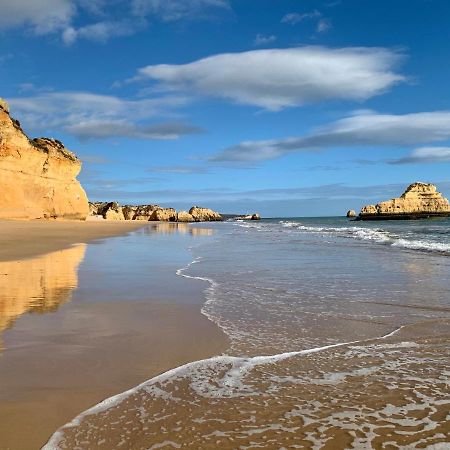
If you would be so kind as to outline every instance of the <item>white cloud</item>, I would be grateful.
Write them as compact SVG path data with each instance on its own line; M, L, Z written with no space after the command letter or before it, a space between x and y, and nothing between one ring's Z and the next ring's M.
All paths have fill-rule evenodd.
M275 42L277 38L275 35L269 35L257 34L257 35L253 41L254 45L258 46L265 45Z
M126 20L122 21L103 21L81 27L77 29L70 26L65 29L62 34L62 39L65 44L70 45L79 39L85 39L100 42L106 42L113 37L117 37L133 35L142 27L139 23Z
M104 0L0 0L0 30L20 27L30 31L35 35L60 34L64 43L72 44L78 39L86 39L100 42L104 42L114 37L133 35L147 25L146 17L154 17L165 22L187 19L201 19L208 18L211 11L219 9L231 9L227 0L134 0L130 1L118 0L111 2ZM80 18L80 12L86 13L89 21L81 24L76 23Z
M180 122L172 122L152 124L136 124L128 122L124 120L108 121L103 121L94 119L66 126L66 131L82 140L105 139L115 137L125 137L137 139L164 140L172 140L177 139L184 135L203 132L200 128Z
M314 11L307 13L302 13L302 14L294 12L295 13L289 13L282 17L281 22L281 23L292 24L290 25L295 25L305 20L312 19L316 19L321 17L322 15L319 10L314 10Z
M408 156L392 161L391 160L391 164L397 164L420 163L429 163L450 162L450 147L439 147L421 147L413 150Z
M443 141L450 139L450 111L438 111L397 115L365 113L344 118L305 136L274 140L256 141L247 141L226 149L213 157L211 161L226 162L249 163L272 159L291 153L301 151L315 151L329 148L346 146L394 146L407 147L415 145Z
M187 99L180 97L169 97L148 99L130 100L112 96L102 95L85 92L49 92L27 97L8 99L13 115L17 113L24 124L34 130L54 131L63 130L81 139L98 139L112 137L125 137L145 139L175 139L182 135L202 131L198 128L181 122L156 123L148 123L149 119L173 115L172 109L186 104Z
M20 26L28 26L33 31L38 34L44 34L62 30L70 23L76 12L76 8L73 0L0 0L0 29L10 28Z
M179 65L152 65L141 68L131 81L148 80L159 82L159 88L175 91L185 91L202 95L224 98L242 104L249 104L276 111L284 108L333 99L356 100L360 101L382 93L395 84L406 80L403 76L395 72L394 68L401 58L399 54L391 50L382 48L347 48L335 49L316 46L285 49L258 50L239 53L221 54L198 60L189 64Z
M229 4L228 0L148 0L133 0L132 5L133 13L137 16L142 17L154 15L167 22L175 21L186 18L193 19L204 18L210 9L229 9Z

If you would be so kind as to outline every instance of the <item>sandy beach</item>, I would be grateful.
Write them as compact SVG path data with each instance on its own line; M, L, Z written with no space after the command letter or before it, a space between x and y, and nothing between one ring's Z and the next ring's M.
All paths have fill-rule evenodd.
M18 221L0 220L0 261L19 260L66 248L79 243L86 243L90 241L120 235L145 226L146 222L118 221L47 221L40 220L32 221Z
M189 232L189 227L164 226L124 222L24 222L2 221L0 225L0 391L0 450L34 450L41 447L55 430L89 407L108 397L179 365L220 353L228 341L215 325L200 314L204 285L175 276L176 269L189 262L190 256L186 250L188 243L208 236L209 232ZM136 236L125 234L146 225ZM147 253L151 251L157 258L153 260ZM95 244L84 244L95 240Z

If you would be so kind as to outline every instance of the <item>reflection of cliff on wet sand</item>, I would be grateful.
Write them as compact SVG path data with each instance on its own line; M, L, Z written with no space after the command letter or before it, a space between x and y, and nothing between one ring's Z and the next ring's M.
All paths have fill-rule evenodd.
M211 228L207 228L194 226L184 223L179 223L162 222L158 223L152 223L152 226L145 229L145 232L151 233L154 232L161 234L189 234L193 236L210 236L214 234L214 230Z
M69 301L73 289L77 287L78 281L77 271L79 265L84 258L86 248L86 244L80 244L74 247L64 250L54 252L35 258L27 260L0 262L0 333L12 325L17 317L28 312L36 312L41 313L55 311L60 304Z

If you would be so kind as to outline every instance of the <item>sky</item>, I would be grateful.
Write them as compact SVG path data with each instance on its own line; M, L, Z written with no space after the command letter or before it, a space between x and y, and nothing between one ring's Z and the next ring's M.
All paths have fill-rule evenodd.
M400 195L413 181L434 182L443 194L450 197L450 2L446 0L18 0L0 0L0 96L9 102L12 117L18 118L29 137L53 137L60 140L84 162L79 178L92 201L118 201L123 204L158 204L184 210L195 204L210 207L224 213L260 213L266 217L343 215L346 211Z

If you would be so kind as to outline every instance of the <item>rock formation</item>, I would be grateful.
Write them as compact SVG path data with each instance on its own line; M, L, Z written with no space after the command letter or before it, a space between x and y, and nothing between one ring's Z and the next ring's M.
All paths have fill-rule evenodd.
M356 211L354 210L349 210L346 215L347 218L353 218L357 216Z
M179 211L177 215L177 222L194 222L194 220L193 216L186 211Z
M193 217L194 221L198 222L211 221L219 221L223 220L221 215L218 213L208 208L205 208L197 206L193 206L189 211L189 214Z
M156 208L151 215L149 221L153 221L176 222L177 218L177 213L175 209L171 208Z
M7 103L0 98L0 218L36 219L41 218L59 218L84 220L89 212L88 201L85 193L76 177L79 173L81 168L81 162L73 153L66 149L62 143L55 139L42 138L30 140L23 131L18 121L10 117Z
M223 220L220 214L208 208L192 207L190 212L184 211L177 212L174 208L164 208L158 205L139 205L135 206L131 205L121 206L116 202L89 202L89 216L111 220L134 220L149 221L172 222L192 222L219 221Z
M125 220L125 219L122 208L117 202L111 202L109 203L108 203L101 209L100 214L101 215L106 219L111 220Z
M134 216L132 220L143 220L148 221L156 209L161 208L157 205L140 205L136 207L136 211Z
M450 205L448 200L443 197L441 193L437 192L437 188L433 184L416 182L410 185L400 197L385 201L375 205L367 205L362 208L358 218L362 220L393 219L415 219L422 218L450 216Z
M231 217L235 220L261 220L261 216L257 213L253 213L255 214L250 214L241 216L237 216Z

